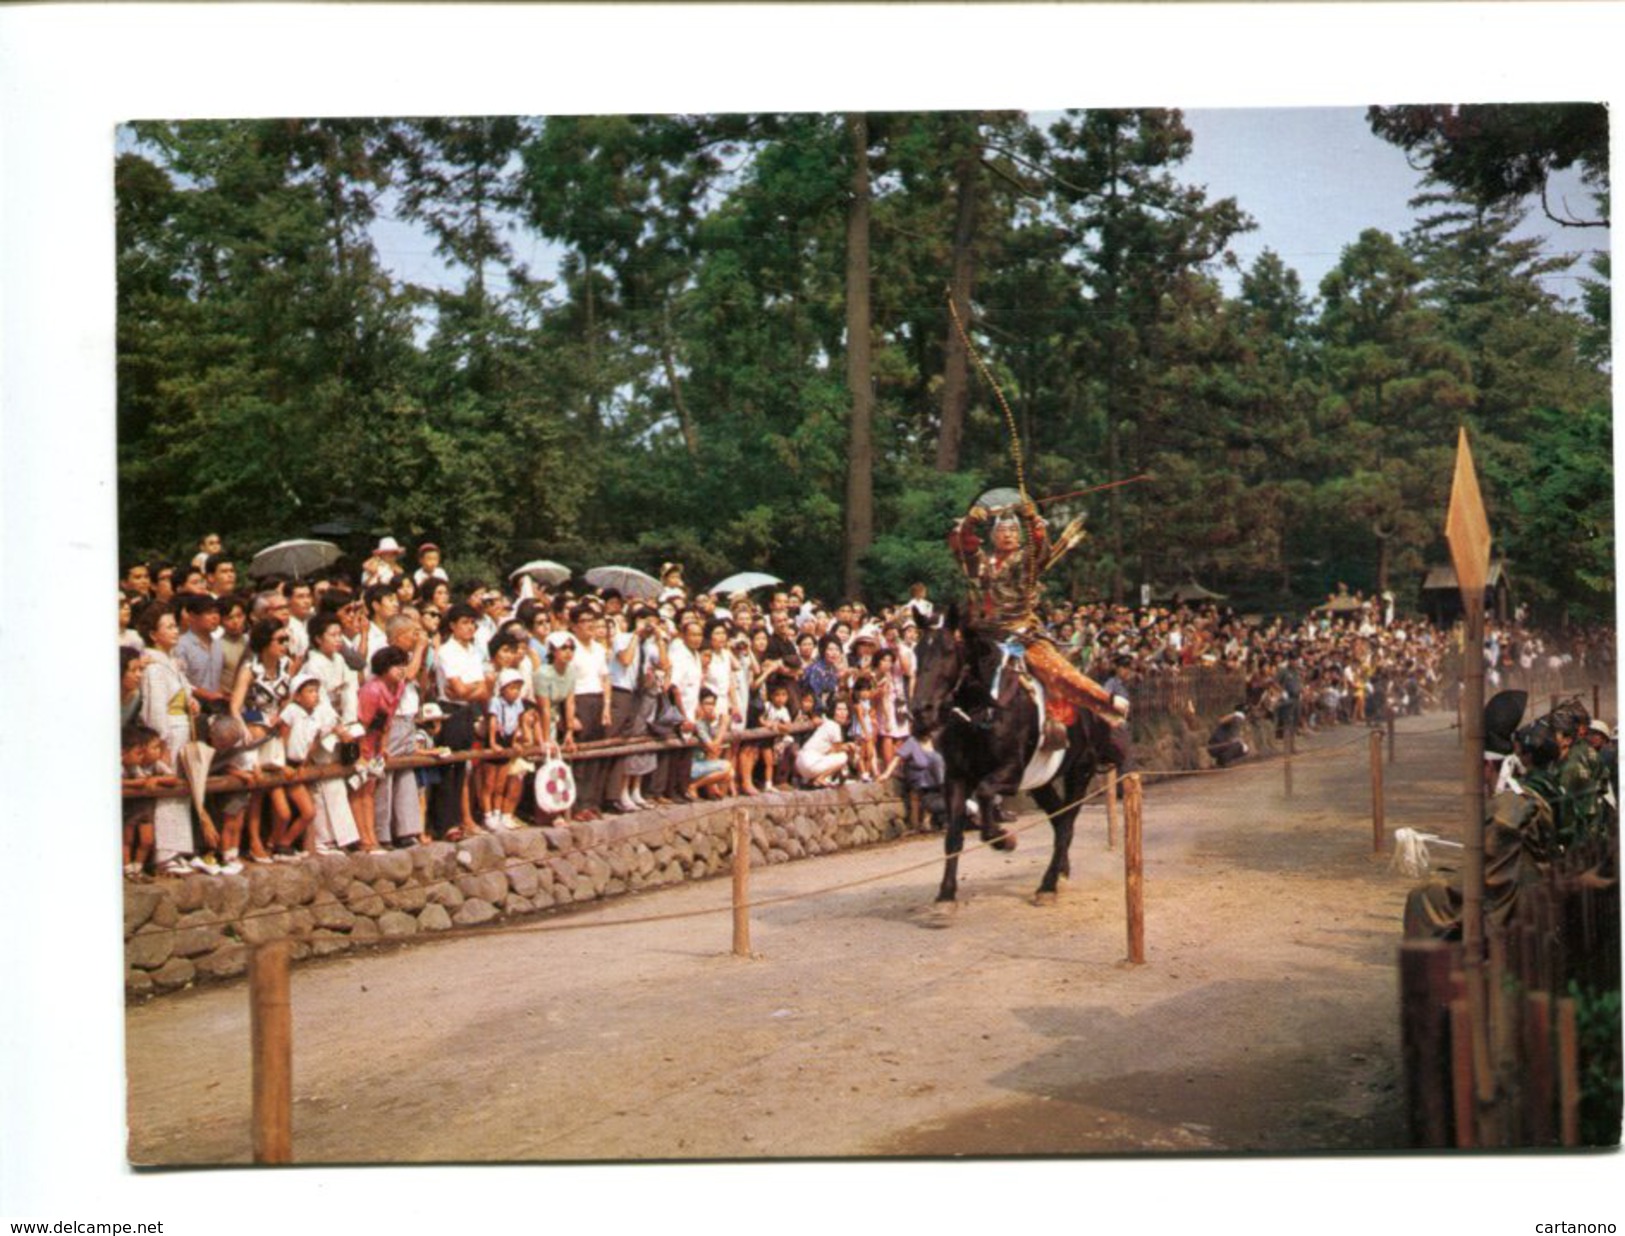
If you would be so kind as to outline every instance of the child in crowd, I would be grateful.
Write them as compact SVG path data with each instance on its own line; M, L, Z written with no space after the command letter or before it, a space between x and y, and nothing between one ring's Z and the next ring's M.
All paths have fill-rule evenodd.
M788 790L792 788L791 781L797 744L793 735L789 732L792 721L789 708L790 682L784 676L770 680L767 703L761 713L761 724L779 735L766 748L763 755L764 787L769 790ZM774 779L777 768L779 780Z
M496 693L489 703L489 745L494 750L513 751L519 746L536 747L541 741L539 712L522 699L526 676L518 667L510 666L499 671ZM514 829L522 826L515 814L522 794L525 774L534 770L534 766L516 754L505 762L493 761L488 764L491 774L490 808L486 814L484 824L487 829Z
M869 673L862 673L853 680L852 718L849 732L856 754L860 781L871 782L875 779L878 724L875 707L875 681Z
M289 696L278 714L278 728L288 768L298 768L304 765L319 734L319 724L314 717L322 692L321 679L306 671L291 683ZM303 783L288 785L285 790L290 810L287 816L279 819L271 837L271 853L279 862L295 859L300 845L308 852L314 849L316 808L309 785Z
M419 754L445 754L448 749L440 746L438 733L445 715L439 705L433 701L423 704L416 719L417 726L414 736L414 747ZM436 766L415 769L415 776L418 787L420 812L420 819L426 822L436 818L429 813L431 794L437 793L443 781L442 770Z
M163 738L157 731L139 722L132 722L124 727L121 736L121 764L123 787L130 790L150 790L179 787L182 781L164 760L165 748ZM147 796L123 799L123 845L124 875L134 878L143 874L153 849L154 839L153 824L156 800ZM175 860L177 874L189 869L183 860Z
M331 767L339 762L339 743L345 727L327 695L322 678L309 670L295 679L293 699L282 715L288 736L285 741L290 762L318 767ZM293 789L298 789L310 804L314 818L313 827L304 837L306 853L318 850L326 852L355 847L360 837L342 778L328 776L306 786L290 787L290 797L301 814L305 811Z
M239 783L242 788L228 791L214 799L221 818L220 839L220 873L233 874L241 869L239 861L250 789L256 780L257 754L247 746L247 728L241 721L228 715L220 715L211 719L206 740L215 753L213 764L223 775Z
M372 654L369 664L373 677L362 687L357 699L357 721L362 727L356 776L364 779L352 800L360 845L369 852L382 852L376 829L376 796L384 759L384 742L390 719L395 713L406 690L406 671L413 657L404 648L392 645L379 649Z
M699 695L698 715L695 720L696 735L702 746L701 754L693 760L690 784L684 795L691 801L698 801L702 793L714 798L724 798L734 793L734 771L732 762L727 757L728 718L720 715L716 693L709 688L702 688Z

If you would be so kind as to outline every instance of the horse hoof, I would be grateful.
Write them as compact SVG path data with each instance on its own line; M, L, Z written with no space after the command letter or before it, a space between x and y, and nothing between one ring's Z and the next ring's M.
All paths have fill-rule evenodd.
M1052 907L1058 904L1058 894L1053 891L1048 892L1040 891L1033 894L1032 905L1039 907Z
M938 928L947 927L953 922L957 914L959 906L957 901L936 901L927 909L923 920L925 925Z
M1016 834L1009 832L1005 832L991 842L992 848L1005 852L1011 852L1016 850L1018 840Z

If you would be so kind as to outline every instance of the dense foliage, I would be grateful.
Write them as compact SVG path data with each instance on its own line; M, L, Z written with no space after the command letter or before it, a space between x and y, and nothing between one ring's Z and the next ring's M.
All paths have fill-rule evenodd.
M822 591L899 597L913 579L952 582L941 534L978 491L1014 480L1010 427L979 363L1004 391L1035 497L1149 472L1153 479L1054 508L1090 516L1094 536L1057 583L1081 595L1117 598L1195 578L1251 607L1295 606L1342 583L1414 597L1425 562L1444 560L1441 532L1456 425L1472 429L1499 544L1520 594L1553 617L1611 615L1613 540L1605 262L1578 307L1553 299L1540 280L1562 264L1512 236L1529 165L1498 179L1447 141L1439 114L1373 114L1374 128L1440 167L1414 233L1363 233L1313 293L1272 251L1224 283L1231 240L1252 226L1244 207L1179 179L1193 139L1177 110L1070 112L1044 129L1019 112L139 123L124 133L118 163L120 517L126 553L178 553L207 528L241 549L298 534L433 536L461 571L491 571L542 555L578 566L683 560L698 583L736 569L767 569ZM1581 159L1606 211L1606 168L1573 153L1591 131L1554 110L1548 135L1527 107L1500 134L1501 150L1532 149L1545 168ZM450 286L416 287L379 260L379 221L412 223L451 271ZM539 236L559 258L543 280L517 257ZM969 352L951 327L949 295L970 327Z

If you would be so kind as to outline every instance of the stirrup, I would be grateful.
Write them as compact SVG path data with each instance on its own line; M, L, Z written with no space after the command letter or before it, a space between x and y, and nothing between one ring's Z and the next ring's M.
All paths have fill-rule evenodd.
M1060 722L1052 718L1046 718L1043 733L1040 744L1040 750L1046 752L1065 749L1068 745L1069 739L1067 728Z

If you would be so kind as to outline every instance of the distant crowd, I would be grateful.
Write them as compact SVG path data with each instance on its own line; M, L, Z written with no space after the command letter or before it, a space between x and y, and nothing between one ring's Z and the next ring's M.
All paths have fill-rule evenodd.
M539 823L576 822L685 801L900 777L923 792L941 784L941 758L909 722L917 641L938 610L922 584L906 600L872 610L852 599L827 604L793 584L722 596L690 588L678 563L625 588L588 589L523 570L501 582L451 577L433 543L406 550L385 536L359 569L248 575L248 565L209 535L188 563L129 562L120 584L123 783L132 790L172 789L211 776L228 780L197 812L190 796L125 797L125 873L236 872L243 862L293 861L322 849L381 850ZM1372 601L1342 612L1255 624L1217 606L1158 608L1051 605L1042 614L1059 647L1098 682L1131 699L1136 682L1213 666L1246 675L1244 708L1311 727L1368 717L1376 709L1418 710L1438 694L1449 635ZM1495 628L1486 647L1496 666L1551 654L1520 627ZM479 761L400 769L389 760L426 751L484 751ZM348 774L285 785L284 770L341 766ZM1579 654L1612 663L1612 638L1594 634ZM644 749L608 758L587 758L605 740Z

